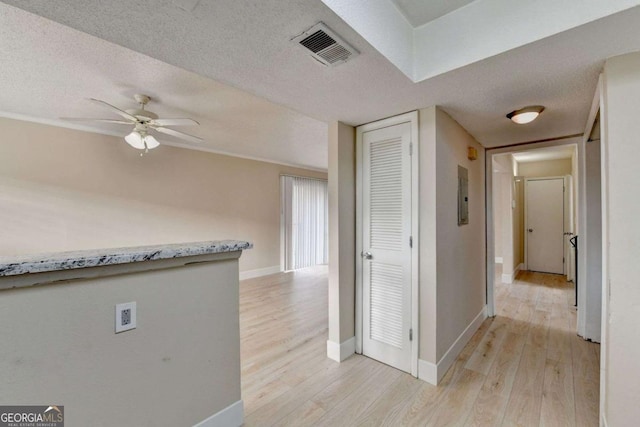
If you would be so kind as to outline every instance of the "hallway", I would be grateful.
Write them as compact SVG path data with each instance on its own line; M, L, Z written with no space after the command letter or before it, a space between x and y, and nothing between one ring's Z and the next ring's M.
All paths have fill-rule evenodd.
M522 271L513 284L496 284L497 317L485 321L437 387L358 354L339 364L326 358L327 320L327 267L315 267L291 273L285 273L242 281L240 288L240 315L242 370L242 391L245 407L245 426L286 426L423 425L508 426L598 426L599 345L584 341L575 335L575 311L573 307L573 286L560 276Z

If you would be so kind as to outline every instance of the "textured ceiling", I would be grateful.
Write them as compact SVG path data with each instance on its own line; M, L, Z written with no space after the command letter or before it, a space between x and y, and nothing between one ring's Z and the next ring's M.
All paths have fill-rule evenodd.
M545 39L611 15L640 5L640 0L593 1L577 0L542 0L530 1L496 0L477 0L416 28L412 27L394 4L385 0L370 1L364 0L321 0L324 4L332 10L409 78L417 83Z
M178 1L73 0L62 2L43 0L8 0L9 3L158 59L244 90L324 122L339 120L354 126L425 106L439 105L485 146L492 147L561 136L583 132L598 76L607 57L640 49L640 8L637 7L415 84L318 0L225 0L192 2ZM334 68L324 68L289 41L291 37L322 20L361 52L354 60ZM546 105L544 116L529 125L519 126L506 119L505 113L532 103ZM110 81L108 63L98 69L92 64L84 64L88 70L74 71L74 77L81 81L87 78L85 72L98 73L106 84L125 84L129 79L123 74L116 83ZM237 109L247 127L254 125L252 111ZM36 37L39 28L25 27L16 37ZM198 103L186 103L179 108L186 108L190 114L197 114ZM305 144L311 137L291 138L297 144ZM97 56L104 45L96 44ZM108 97L109 90L96 96ZM83 89L82 97L92 95ZM190 90L198 92L195 84ZM42 100L32 99L34 105Z
M133 126L92 124L83 123L82 126L56 121L60 117L79 117L121 119L110 111L87 101L89 97L98 98L124 109L137 107L132 95L141 92L153 97L147 108L163 117L190 117L200 122L202 126L174 128L204 138L203 144L190 144L163 134L156 134L157 139L171 144L318 169L327 169L327 124L245 92L48 20L12 7L0 4L0 51L2 55L2 78L0 82L0 115L16 118L34 119L48 123L116 135L126 135Z
M427 23L464 6L475 0L431 0L427 1L421 0L391 0L414 28Z

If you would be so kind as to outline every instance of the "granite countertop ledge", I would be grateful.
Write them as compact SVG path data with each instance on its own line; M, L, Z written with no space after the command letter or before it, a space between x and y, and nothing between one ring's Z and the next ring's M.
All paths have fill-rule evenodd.
M0 256L0 277L11 276L95 267L185 257L246 250L252 248L253 244L245 241L229 240L221 240L219 241L210 241L120 248L87 250L19 256Z

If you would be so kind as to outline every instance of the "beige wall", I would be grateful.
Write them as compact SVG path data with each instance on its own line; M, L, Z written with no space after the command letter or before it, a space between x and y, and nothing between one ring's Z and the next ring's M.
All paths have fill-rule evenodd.
M219 261L98 278L59 282L54 284L0 291L0 319L3 343L0 347L0 401L4 404L30 404L57 403L65 406L66 426L192 426L241 399L240 380L239 299L237 258ZM132 301L137 302L137 329L114 334L114 305ZM121 266L98 267L103 273L115 269L122 273ZM172 264L172 260L152 262L158 268ZM41 273L48 280L56 280L56 273ZM10 277L0 280L11 281Z
M485 150L456 122L443 111L436 107L420 110L420 294L420 359L436 364L483 309L485 305L486 254L485 249L485 191L484 160ZM469 173L469 224L457 226L457 185L458 165L467 168ZM474 146L478 151L478 159L474 161L467 160L467 146Z
M640 364L640 329L637 324L640 304L640 287L637 282L640 275L640 264L638 260L640 236L640 201L637 196L638 168L638 138L640 127L640 52L608 59L605 68L602 124L604 133L603 174L605 208L603 212L604 250L604 261L603 270L605 290L603 341L601 351L604 404L603 413L609 426L626 426L637 425L640 415Z
M280 262L280 220L279 175L283 173L326 178L326 174L268 163L166 146L161 146L142 157L119 138L32 123L0 118L0 221L3 225L3 235L0 241L0 255L11 255L59 251L231 238L254 242L254 249L241 258L241 271L277 266Z
M328 184L329 200L329 334L329 340L334 348L338 348L341 343L354 337L355 333L355 175L355 128L338 122L334 122L329 125L329 180ZM329 356L335 359L342 360L344 355L337 355L330 352Z
M571 175L572 171L572 161L570 157L566 159L559 159L531 162L518 162L518 175L526 177L539 177L560 176Z
M437 213L438 290L437 309L437 356L439 360L485 306L486 295L485 218L485 149L456 122L442 110L436 109L437 170L436 185ZM468 169L469 177L469 224L457 226L457 173L458 164ZM478 152L478 159L474 161L467 160L467 146L475 147Z

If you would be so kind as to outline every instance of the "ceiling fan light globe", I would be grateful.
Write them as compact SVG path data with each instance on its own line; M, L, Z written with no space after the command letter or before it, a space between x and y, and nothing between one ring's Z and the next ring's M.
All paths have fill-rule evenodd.
M133 147L140 150L145 149L145 147L143 139L140 133L136 131L133 131L124 138L127 143Z
M161 144L156 140L156 138L151 135L146 135L144 138L144 144L145 142L147 148L150 149L152 149L157 147Z

